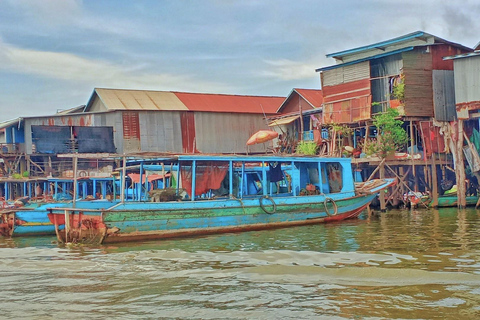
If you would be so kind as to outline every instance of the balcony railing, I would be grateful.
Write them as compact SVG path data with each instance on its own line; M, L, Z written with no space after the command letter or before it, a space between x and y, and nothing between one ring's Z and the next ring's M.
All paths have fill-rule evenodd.
M0 154L13 154L20 153L24 152L24 144L16 143L0 143Z

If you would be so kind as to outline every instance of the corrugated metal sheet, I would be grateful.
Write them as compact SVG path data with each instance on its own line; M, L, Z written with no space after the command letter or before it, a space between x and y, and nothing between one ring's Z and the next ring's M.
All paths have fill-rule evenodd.
M319 108L322 106L323 100L323 95L322 90L312 89L300 89L296 88L298 89L293 89L297 92L315 108Z
M324 96L324 103L337 102L354 98L358 97L367 96L371 94L370 87L370 79L368 78L362 80L341 84L334 86L326 86L323 88Z
M452 121L456 120L455 96L454 79L454 72L449 70L433 70L433 82L434 104L434 116L437 121Z
M183 129L181 125L180 115L181 113L173 111L155 112L157 111L140 111L139 113L141 152L156 152L160 151L165 152L174 152L179 153L183 152L182 145L182 135Z
M296 116L292 116L278 119L272 121L268 123L268 126L274 126L288 124L294 121L299 118L300 118L300 115L294 115Z
M342 101L331 103L324 103L323 108L323 123L327 124L334 123L340 124L341 123L355 123L362 120L366 120L371 118L371 96L358 97Z
M421 31L417 31L405 35L387 40L364 46L338 52L329 54L327 54L327 57L332 57L345 63L349 61L367 57L378 54L386 53L403 48L408 47L424 46L431 45L436 43L441 44L446 44L465 50L471 50L471 49L462 45L448 41L425 32Z
M242 113L269 114L275 114L278 109L285 99L285 97L248 96L233 95L211 94L188 93L176 92L174 93L184 104L190 111L226 112Z
M431 46L431 48L433 59L432 68L438 70L453 70L453 61L446 59L444 61L443 57L461 54L467 51L455 47L450 45L440 44L438 45Z
M130 90L109 89L97 88L96 87L95 92L103 103L107 110L187 110L187 108L177 97L174 93L165 91Z
M454 73L455 83L456 105L469 102L480 101L480 55L472 55L467 58L457 59L454 60Z
M284 97L249 96L214 94L192 93L161 91L133 90L107 89L96 88L87 105L87 111L94 112L112 110L137 110L190 111L221 112L226 112L266 114L274 114L284 100Z
M322 88L324 91L326 86L332 86L348 82L351 82L363 79L366 79L370 78L370 65L369 61L365 61L360 63L337 68L330 70L323 71L321 76L322 84ZM323 92L324 99L327 93Z
M247 114L234 114L201 112L203 113L195 113L196 147L199 152L210 153L245 153L247 149L246 143L250 136L259 130L268 128L263 118L257 115ZM266 147L272 146L272 141L267 143L249 146L249 152L264 152Z
M182 138L182 144L183 152L188 153L197 153L195 142L195 117L193 112L182 112L181 116Z
M432 58L431 54L427 53L423 50L418 49L414 51L403 53L404 68L403 70L405 82L405 116L434 117L433 107Z
M379 59L371 60L370 64L371 66L371 75L372 79L371 83L372 101L381 103L382 102L388 102L391 98L391 93L390 78L400 74L403 67L403 62L401 54L397 54ZM373 110L377 112L382 110Z

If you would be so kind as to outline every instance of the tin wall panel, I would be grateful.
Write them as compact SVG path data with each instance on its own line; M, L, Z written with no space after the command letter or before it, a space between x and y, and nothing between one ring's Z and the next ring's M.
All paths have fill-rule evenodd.
M469 102L480 101L480 56L473 56L467 58L455 59L454 62L455 73L454 74L455 82L456 104L467 103Z
M182 152L182 135L180 121L180 112L174 111L164 111L160 112L154 111L146 111L142 112L139 112L141 151L148 152Z
M195 112L196 146L199 152L210 153L245 153L247 150L246 143L250 136L259 130L264 129L270 129L262 116L249 114L238 114L232 115L228 113L217 113ZM249 152L263 152L267 146L272 146L272 142L268 142L264 144L249 146Z
M452 121L456 120L455 98L454 77L454 72L450 70L433 70L433 81L434 103L434 116L437 121Z
M371 68L371 76L372 80L371 83L372 101L381 103L384 102L388 102L392 97L392 89L390 85L390 78L394 76L400 75L401 71L403 68L402 54L395 54L395 55L384 57L379 59L375 59L370 62Z
M322 72L322 89L326 86L333 86L344 83L356 81L364 79L368 79L370 76L370 66L369 61L359 63L343 67L339 67L334 69L328 70ZM325 98L325 92L324 95Z

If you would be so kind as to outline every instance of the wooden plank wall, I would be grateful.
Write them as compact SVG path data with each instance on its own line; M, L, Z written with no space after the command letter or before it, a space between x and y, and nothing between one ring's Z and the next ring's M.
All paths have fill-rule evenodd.
M432 60L432 55L423 48L420 48L413 51L402 53L404 62L403 71L405 78L405 116L420 117L433 117L434 113L433 107Z

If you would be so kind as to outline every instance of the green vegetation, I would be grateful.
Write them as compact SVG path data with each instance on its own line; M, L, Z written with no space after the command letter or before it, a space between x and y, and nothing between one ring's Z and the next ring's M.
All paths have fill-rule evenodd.
M316 154L318 150L318 146L316 142L312 141L301 141L297 144L296 153L306 155L316 155Z
M377 128L378 132L377 133L376 142L369 142L367 148L367 154L375 154L383 158L387 157L403 147L408 141L408 136L406 131L402 127L403 121L396 119L399 115L398 111L395 109L388 109L387 112L376 115L375 114L373 123Z
M405 97L405 85L402 81L401 83L399 83L394 86L393 87L393 96L401 102L403 102Z

